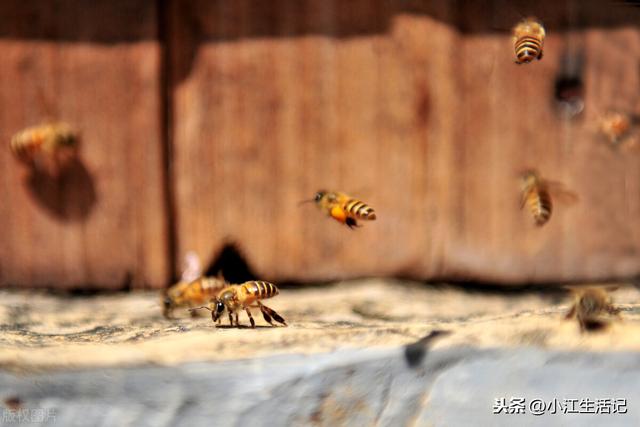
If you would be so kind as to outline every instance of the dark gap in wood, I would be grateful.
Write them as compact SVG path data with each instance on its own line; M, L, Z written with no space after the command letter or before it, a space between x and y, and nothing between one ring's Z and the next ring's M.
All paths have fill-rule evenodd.
M162 176L166 216L168 269L171 280L167 285L174 282L177 278L176 262L177 256L177 232L175 198L175 179L172 168L173 119L172 98L173 86L171 76L171 31L170 12L171 4L170 0L156 0L157 24L157 36L160 49L159 72L159 94L162 155L162 163L163 167Z
M228 242L223 245L221 249L212 260L204 272L204 276L216 276L220 273L228 283L242 283L246 281L258 279L255 272L248 262L245 256L237 244L232 242Z

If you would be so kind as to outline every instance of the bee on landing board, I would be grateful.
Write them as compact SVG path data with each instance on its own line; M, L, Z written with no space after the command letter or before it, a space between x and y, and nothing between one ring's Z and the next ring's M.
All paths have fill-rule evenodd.
M316 194L313 200L306 200L300 203L315 202L318 207L328 215L341 223L345 224L352 229L358 226L357 220L376 220L376 215L375 210L363 202L353 198L341 192L330 192L323 190L319 190Z
M163 301L163 316L168 319L172 318L174 310L180 308L189 308L206 303L217 295L228 283L222 279L217 277L201 277L189 282L180 281L166 290ZM192 316L196 312L191 312Z
M577 318L581 331L600 329L607 325L608 318L612 316L619 317L620 309L615 307L609 294L608 290L615 290L615 288L607 289L600 287L590 287L586 288L569 288L574 294L574 302L569 311L565 316L565 319Z
M250 308L259 308L265 320L274 327L273 319L285 326L287 326L286 322L278 313L262 304L260 300L271 298L279 294L278 288L271 283L262 281L249 281L242 284L234 285L230 285L221 290L215 299L211 300L208 307L199 307L190 310L206 309L211 311L212 320L220 325L221 318L225 311L227 311L231 327L234 323L233 314L235 314L235 325L239 327L239 311L244 309L249 318L252 328L255 328L255 322L251 313Z
M536 226L540 227L546 224L550 220L553 210L553 204L551 196L552 192L568 201L574 202L578 199L575 193L569 191L564 188L563 184L542 178L538 172L533 170L529 170L522 174L521 183L521 199L520 203L521 209L526 206L530 212L534 220Z
M516 58L516 64L523 64L530 63L534 59L541 60L543 55L543 48L545 36L545 30L541 22L535 18L529 17L519 22L513 29L513 40Z
M45 168L53 168L57 169L63 166L66 159L76 155L79 144L79 138L77 133L73 130L71 126L65 123L51 123L27 128L15 134L10 141L10 149L18 160L26 164L34 166L40 169Z
M228 284L222 277L207 277L203 276L199 257L193 252L188 252L185 256L184 269L180 281L169 288L163 293L162 310L164 318L171 319L174 310L180 308L189 308L204 304L216 297L221 290ZM193 310L190 314L194 315Z

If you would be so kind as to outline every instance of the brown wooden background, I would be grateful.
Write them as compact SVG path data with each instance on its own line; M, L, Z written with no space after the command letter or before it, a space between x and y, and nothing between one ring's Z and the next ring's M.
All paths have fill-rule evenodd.
M260 277L272 280L316 281L378 275L433 279L454 279L521 283L621 278L640 275L640 149L612 150L593 131L598 115L611 108L640 112L640 9L602 1L404 1L380 0L96 1L11 1L0 4L0 137L7 142L15 131L51 116L71 122L82 130L82 160L59 182L49 182L18 165L7 150L0 150L1 225L0 284L8 286L47 286L69 288L163 287L174 277L186 252L193 249L208 263L227 245L234 245ZM518 172L532 166L578 193L580 202L570 207L559 204L549 224L538 230L518 207ZM311 205L296 205L320 188L345 190L372 204L379 219L353 232L326 218ZM516 67L508 29L517 19L532 14L542 18L548 31L543 61ZM564 64L569 52L583 52L584 113L572 120L561 117L554 102L554 82L571 71Z

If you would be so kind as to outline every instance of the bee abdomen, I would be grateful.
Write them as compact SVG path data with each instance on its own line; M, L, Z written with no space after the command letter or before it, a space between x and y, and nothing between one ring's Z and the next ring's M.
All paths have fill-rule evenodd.
M273 284L268 282L262 281L253 281L248 283L253 285L252 293L259 299L265 299L273 297L278 295L279 291L277 287Z
M527 201L529 207L534 219L537 226L541 226L545 224L550 219L552 212L552 203L551 199L549 195L546 191L538 191L532 193L529 197Z
M529 62L536 58L540 58L542 50L542 43L538 38L530 36L523 36L516 41L515 46L515 51L518 62L525 63Z
M11 139L10 148L14 155L21 160L29 160L41 144L42 140L35 135L30 131L23 131L18 133Z
M350 199L345 205L345 211L350 215L355 217L359 219L372 220L376 220L376 215L374 210L369 206L363 202L358 200Z

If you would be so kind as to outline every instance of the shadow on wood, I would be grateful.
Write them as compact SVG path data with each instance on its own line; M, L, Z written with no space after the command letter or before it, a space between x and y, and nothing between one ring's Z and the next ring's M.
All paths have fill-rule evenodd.
M88 217L97 200L96 192L93 179L87 169L79 159L72 159L57 177L32 169L31 173L27 178L25 184L31 195L38 205L45 209L51 215L61 220L68 221L83 221Z

